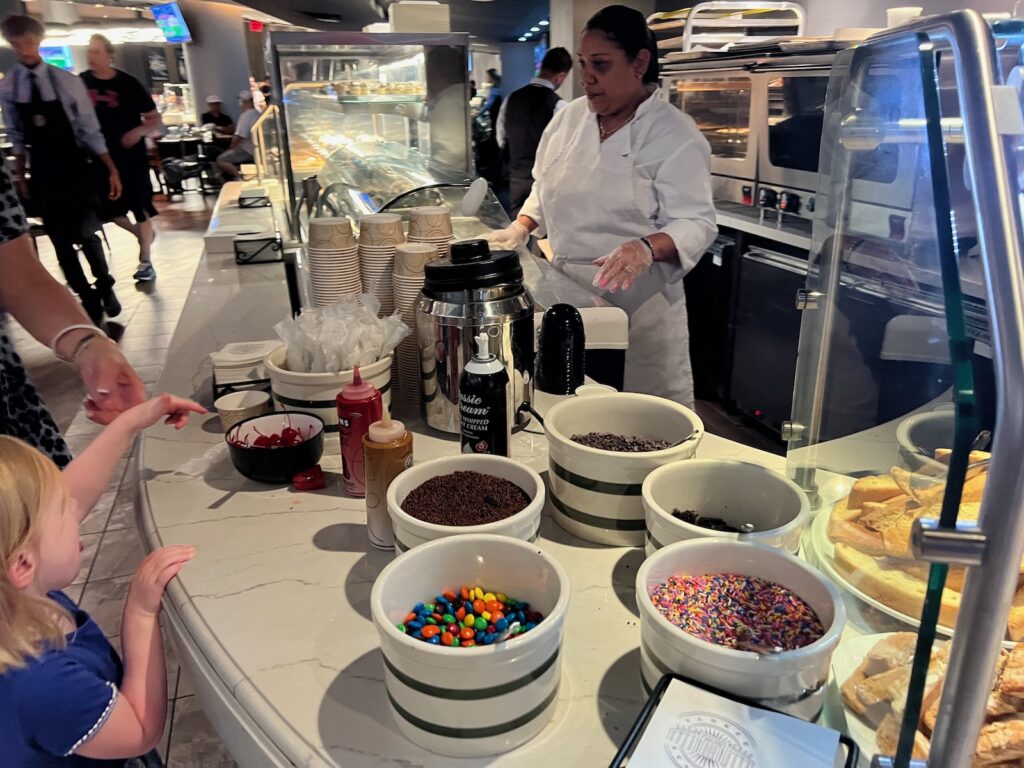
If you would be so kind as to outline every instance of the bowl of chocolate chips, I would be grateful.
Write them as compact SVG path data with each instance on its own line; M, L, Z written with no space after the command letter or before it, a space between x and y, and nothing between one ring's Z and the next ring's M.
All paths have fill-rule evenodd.
M695 459L665 465L651 472L643 483L642 496L647 532L646 551L648 556L658 549L678 541L702 538L722 540L739 539L784 549L796 555L802 532L809 519L810 511L807 495L794 483L779 472L757 464L733 460Z
M580 538L608 545L637 546L643 544L645 533L644 511L641 501L641 486L649 473L660 466L693 457L704 434L703 422L692 410L667 399L636 393L610 393L581 396L564 400L552 408L545 417L545 430L548 438L549 472L554 519L564 528Z
M485 533L508 536L532 542L537 539L545 497L544 483L536 472L524 465L505 457L480 454L461 454L417 464L399 475L388 488L387 505L394 532L396 552L400 553L431 540L467 533Z

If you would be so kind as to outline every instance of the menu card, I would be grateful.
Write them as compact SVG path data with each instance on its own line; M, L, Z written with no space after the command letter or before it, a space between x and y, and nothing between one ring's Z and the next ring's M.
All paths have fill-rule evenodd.
M741 704L673 679L648 723L641 739L629 760L629 765L638 768L796 768L834 768L841 763L838 733L788 716Z

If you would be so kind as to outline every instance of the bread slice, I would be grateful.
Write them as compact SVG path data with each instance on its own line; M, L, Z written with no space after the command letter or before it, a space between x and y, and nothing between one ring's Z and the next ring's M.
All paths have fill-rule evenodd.
M1010 639L1015 642L1024 642L1024 585L1018 589L1012 600L1008 620L1008 631Z
M917 634L910 632L897 632L881 639L868 651L862 663L866 677L876 675L896 667L906 665L912 660L915 650L917 639Z
M876 502L884 501L900 494L900 488L889 475L877 475L857 479L852 486L847 502L849 509L853 510L860 509L865 501Z
M1024 645L1017 645L1009 652L997 681L997 688L1000 693L1013 696L1024 696Z
M872 557L846 544L836 543L834 549L833 565L839 573L858 589L897 611L915 617L920 615L926 591L926 582L909 573L900 561ZM962 596L953 590L944 589L940 614L940 623L947 627L954 627Z
M884 755L894 755L897 750L902 719L901 715L891 712L883 720L877 728L876 737L880 753ZM930 747L930 743L926 736L918 730L915 734L913 757L919 759L927 758Z
M1024 760L1024 719L1013 719L1001 720L984 725L980 733L976 755L976 761L978 765L992 765L1013 760Z

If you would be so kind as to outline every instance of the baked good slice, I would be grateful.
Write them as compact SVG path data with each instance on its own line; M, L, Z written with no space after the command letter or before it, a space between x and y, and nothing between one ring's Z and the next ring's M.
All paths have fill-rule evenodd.
M908 571L905 564L893 559L882 559L870 556L849 545L838 543L834 547L833 565L840 574L856 588L893 609L913 617L920 616L926 592L926 582ZM940 622L943 626L954 627L962 595L948 588L943 591Z
M884 717L877 730L876 737L880 753L884 755L894 755L897 750L902 719L901 715L891 712ZM913 757L919 759L925 759L928 755L930 744L929 740L919 729L915 734Z
M1024 719L1013 718L1000 720L984 725L979 736L976 758L976 764L981 766L992 765L1015 760L1024 760Z
M884 501L900 494L900 488L889 475L877 475L857 479L852 486L847 502L848 506L851 510L859 509L865 501L876 502Z

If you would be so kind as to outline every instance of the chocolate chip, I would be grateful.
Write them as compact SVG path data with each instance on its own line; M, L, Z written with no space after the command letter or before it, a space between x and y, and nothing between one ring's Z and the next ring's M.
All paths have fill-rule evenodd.
M432 524L459 526L483 525L505 519L525 509L530 504L530 498L519 486L505 479L472 471L458 471L451 474L434 477L413 489L401 504L402 510L413 517Z
M739 533L741 531L723 519L714 517L703 516L692 510L681 511L676 509L672 511L672 516L687 523L711 530L723 532Z
M663 450L670 447L674 444L664 440L645 439L635 436L630 436L604 432L591 432L584 434L576 434L571 437L572 441L588 447L615 452L641 452Z

